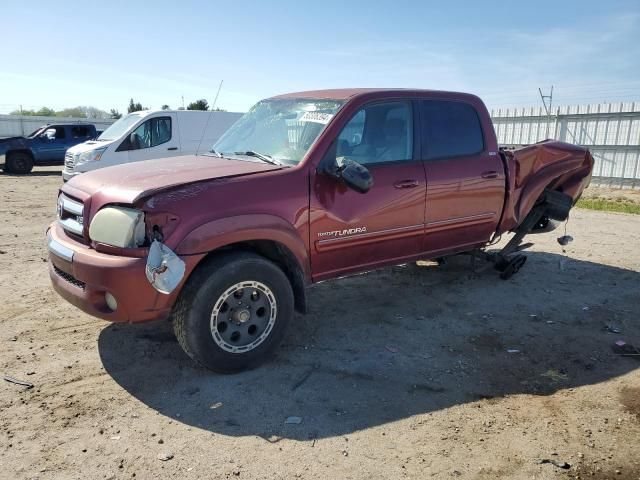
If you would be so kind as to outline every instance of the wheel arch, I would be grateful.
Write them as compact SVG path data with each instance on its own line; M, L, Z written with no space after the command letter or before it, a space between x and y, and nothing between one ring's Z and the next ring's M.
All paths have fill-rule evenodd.
M199 265L205 262L214 256L231 251L251 251L273 262L281 268L291 283L294 294L295 310L305 313L307 308L306 295L306 285L311 281L309 261L305 244L292 225L279 217L268 215L247 215L213 221L196 228L177 245L176 250L178 254L185 255L206 253Z
M24 148L15 148L8 150L5 154L7 160L13 155L15 154L22 153L27 155L31 157L32 160L35 160L35 157L33 153L30 149Z

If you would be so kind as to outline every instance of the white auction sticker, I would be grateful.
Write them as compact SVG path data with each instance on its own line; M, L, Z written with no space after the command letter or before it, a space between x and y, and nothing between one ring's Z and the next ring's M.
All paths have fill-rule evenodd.
M333 114L318 112L307 111L300 117L299 121L313 122L315 123L326 124L333 118Z

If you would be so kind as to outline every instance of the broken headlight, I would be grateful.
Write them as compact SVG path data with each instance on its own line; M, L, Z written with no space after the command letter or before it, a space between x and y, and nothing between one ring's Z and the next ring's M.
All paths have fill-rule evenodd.
M137 209L122 207L105 207L98 212L92 220L89 229L89 236L93 241L117 247L128 248L134 248L142 246L145 242L145 230L144 213Z

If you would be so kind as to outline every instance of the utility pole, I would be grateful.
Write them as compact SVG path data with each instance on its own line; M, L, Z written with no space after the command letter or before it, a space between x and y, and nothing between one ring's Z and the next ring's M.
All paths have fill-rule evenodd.
M545 109L547 115L546 130L546 138L549 139L549 133L551 117L552 102L553 96L553 86L552 84L549 95L543 95L542 91L539 87L539 93ZM547 99L550 102L547 106Z
M212 105L211 110L215 110L215 108L220 91L223 83L223 80L221 80L218 90Z
M182 102L182 110L184 110L184 97L182 94L181 98Z

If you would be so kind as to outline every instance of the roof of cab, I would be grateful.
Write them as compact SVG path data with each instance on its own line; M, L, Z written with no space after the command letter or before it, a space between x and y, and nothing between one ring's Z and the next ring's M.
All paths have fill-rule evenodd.
M401 93L405 95L413 93L419 95L431 94L461 96L475 96L468 93L421 89L395 88L344 88L342 89L335 89L317 90L288 93L271 97L274 99L299 98L341 100L346 100L359 95L368 94L374 94L382 96L392 95L397 93Z

